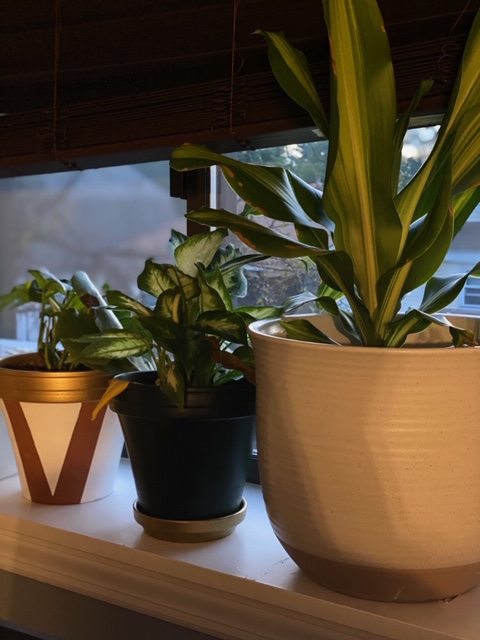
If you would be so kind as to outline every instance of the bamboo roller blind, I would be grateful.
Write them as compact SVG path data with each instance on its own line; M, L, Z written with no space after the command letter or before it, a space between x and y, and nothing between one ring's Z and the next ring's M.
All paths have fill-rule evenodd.
M320 0L29 0L1 0L0 17L0 177L95 167L168 158L173 147L186 141L206 143L221 151L315 139L308 116L285 96L276 83L270 71L263 39L252 33L257 28L284 32L293 44L304 51L312 67L317 87L328 106L328 47ZM438 79L431 93L423 101L418 111L425 115L444 109L465 40L480 0L401 0L379 0L392 48L397 84L399 112L404 108L425 76Z

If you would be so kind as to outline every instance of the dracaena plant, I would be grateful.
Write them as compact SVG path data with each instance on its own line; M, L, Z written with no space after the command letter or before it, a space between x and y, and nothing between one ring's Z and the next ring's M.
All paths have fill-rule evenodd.
M285 258L309 256L315 261L321 280L320 290L311 296L324 311L339 317L355 343L372 346L400 347L410 333L422 331L432 322L443 323L436 315L457 297L469 276L480 276L480 262L460 276L435 276L452 242L480 200L480 14L474 20L445 115L442 120L435 146L423 166L405 187L398 191L402 143L413 113L434 82L423 81L407 110L398 118L395 81L388 38L375 0L322 0L331 53L329 118L315 89L313 78L303 53L293 48L281 33L258 31L265 39L272 71L284 91L309 113L315 125L329 141L327 166L323 193L282 168L251 165L217 154L203 146L187 144L174 150L171 162L173 168L182 171L218 165L233 190L259 214L295 225L296 238L285 237L248 218L222 210L205 209L189 213L187 217L207 225L225 225L255 250ZM323 342L332 341L303 320L282 323L290 336ZM426 283L420 307L399 313L406 294ZM455 345L471 341L470 333L450 328ZM349 304L338 305L339 296Z
M76 355L81 349L74 339L85 334L96 334L108 328L121 328L122 324L116 315L107 307L102 295L84 271L78 271L69 279L59 278L45 269L32 269L28 271L32 278L13 287L10 292L0 295L0 311L7 308L20 308L26 305L33 305L38 314L37 360L31 365L49 371L70 371L80 368L96 368L86 357L80 364L74 360ZM134 368L134 364L126 359L115 363L104 363L103 370L114 374Z
M148 259L137 281L138 287L145 299L138 299L116 290L111 290L106 293L109 306L123 314L125 329L106 331L98 335L88 336L78 339L89 343L76 357L101 364L115 359L134 356L143 357L158 374L157 386L179 406L183 407L185 390L190 387L201 387L218 385L243 376L252 381L254 377L253 356L248 340L246 327L251 320L277 316L282 310L277 307L234 307L234 299L245 295L247 282L242 270L245 265L266 258L258 254L244 255L231 244L225 247L221 244L229 232L224 228L188 237L173 230L170 240L175 258L175 264L160 264ZM115 379L97 409L123 390L128 383Z

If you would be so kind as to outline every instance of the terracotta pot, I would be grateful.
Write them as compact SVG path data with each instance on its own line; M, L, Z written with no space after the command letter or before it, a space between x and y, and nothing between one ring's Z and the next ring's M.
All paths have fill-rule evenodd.
M243 509L242 498L253 445L255 422L255 387L244 380L215 387L187 389L185 407L182 411L155 386L156 372L138 372L129 374L120 374L119 378L130 380L129 387L111 402L112 409L119 414L137 491L136 520L140 514L168 522L157 530L157 537L177 540L186 526L172 526L170 522L204 521L202 527L186 527L188 534L201 530L208 535L208 522L235 514ZM222 536L215 522L209 539Z
M422 601L446 598L466 591L480 582L480 348L407 347L396 349L322 345L286 339L277 322L261 321L249 325L256 361L257 396L257 441L261 481L269 517L276 535L294 561L317 582L333 590L362 598L393 601ZM324 321L331 323L327 315L314 320L325 331Z
M94 371L70 372L54 372L34 371L12 368L30 359L29 353L3 359L0 364L0 398L14 451L24 497L34 502L49 504L74 504L96 500L105 497L112 492L118 469L123 442L123 436L116 416L109 410L104 411L93 421L91 417L93 409L108 384L110 377L105 373Z

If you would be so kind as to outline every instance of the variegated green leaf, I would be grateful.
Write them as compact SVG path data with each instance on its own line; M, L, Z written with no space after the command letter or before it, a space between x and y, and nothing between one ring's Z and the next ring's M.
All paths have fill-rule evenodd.
M207 283L205 272L200 268L198 272L198 282L200 286L199 312L223 310L227 309L231 310L233 306L231 298L226 288L219 270L209 274Z
M453 232L453 209L451 207L451 199L452 167L450 161L445 167L443 179L434 204L426 216L422 219L412 224L401 260L403 262L408 262L414 260L423 255L434 245L445 227L445 222L447 217L451 217L452 221L450 226ZM434 270L431 275L435 272L446 254L442 254L440 263L434 265ZM450 244L452 237L451 233L448 244Z
M463 227L465 223L478 205L480 198L480 186L463 192L457 195L453 198L454 224L454 238Z
M218 265L218 267L223 277L227 276L231 273L237 271L243 267L249 264L257 262L262 261L269 258L269 256L261 254L240 254L233 258Z
M165 366L159 374L158 383L160 390L168 396L181 410L184 408L185 396L185 385L184 376L180 365L175 361Z
M10 292L0 295L0 311L9 307L15 308L23 305L29 302L41 302L41 293L38 287L34 287L32 281L28 281L12 288Z
M173 265L163 265L165 269L165 272L173 283L182 296L185 301L188 301L199 296L200 294L200 289L196 278L189 275L181 271L180 269Z
M478 151L480 144L480 104L477 104L467 112L461 118L457 129L453 147L453 160L454 172L452 178L453 192L458 193L475 187L480 184L480 155Z
M332 90L329 153L329 168L324 193L324 204L329 216L336 224L334 239L336 248L349 254L354 266L357 281L366 306L372 314L377 307L377 283L380 276L393 268L399 254L402 236L402 227L392 200L391 177L394 150L393 145L396 115L395 85L388 40L378 6L374 0L366 0L361 3L353 3L347 0L324 0L324 12L330 39L332 62Z
M163 349L171 353L175 354L178 349L178 345L182 343L185 338L186 328L170 319L160 317L151 316L138 318L141 324L151 335L155 344L159 349Z
M212 289L220 295L223 303L221 308L231 311L234 307L232 297L230 291L234 289L241 291L245 295L246 291L248 288L248 283L241 271L237 273L232 272L232 278L229 280L228 285L219 269L218 268L213 271L204 273L203 276L205 285ZM207 310L201 296L201 310Z
M155 298L165 291L172 288L175 286L169 276L165 265L157 264L150 259L145 262L145 268L138 277L137 282L139 289L155 297Z
M350 257L344 252L338 252L331 251L323 255L315 257L315 259L320 276L325 283L334 290L340 290L348 301L353 314L362 343L366 345L377 346L381 344L381 340L374 327L369 313L362 300L357 293L353 267Z
M268 44L268 55L271 67L277 81L287 95L309 113L313 121L324 136L328 138L328 122L322 105L316 90L309 66L303 53L291 46L282 33L269 32L259 29L255 33L262 35Z
M318 247L327 250L330 246L330 240L328 232L324 229L313 228L311 227L306 227L302 225L296 225L295 230L299 241L305 244Z
M426 313L416 309L413 309L400 316L389 324L387 333L385 339L385 347L401 347L404 343L409 334L422 332L431 324L434 319Z
M416 93L409 106L396 123L394 142L394 160L392 170L392 195L395 196L397 194L401 163L402 161L402 152L404 140L412 115L418 107L420 101L430 90L435 82L431 79L427 79L422 81Z
M233 251L230 254L230 259L216 263L221 275L224 284L231 298L236 297L243 298L247 294L248 288L248 282L243 267L249 264L267 259L269 257L261 254L241 254L237 248L230 244L229 248ZM227 302L225 307L229 308Z
M340 317L340 310L336 301L334 298L321 296L317 298L317 303L319 307L325 311L330 315L336 317Z
M303 319L291 319L287 320L281 320L280 324L284 329L288 337L292 339L332 345L338 345L340 344L333 340L307 320Z
M480 261L470 271L465 274L461 274L442 276L436 276L430 279L426 285L422 302L420 306L420 310L430 314L437 313L452 303L462 290L469 276L473 276L480 277Z
M452 337L452 342L455 347L472 346L480 346L471 330L451 325L449 328L450 333Z
M88 335L76 339L76 342L83 342L88 345L73 360L80 362L87 360L90 362L99 364L107 362L111 360L126 358L133 356L140 356L147 352L151 347L151 343L145 334L130 332L123 330L113 330L100 334Z
M404 295L420 286L433 276L443 261L452 241L453 233L453 211L451 207L451 162L445 165L443 178L441 186L431 210L425 217L412 225L402 256L399 262L399 266L383 276L378 283L378 296L380 303L375 314L375 325L379 334L384 337L388 327L399 311L401 306L401 301Z
M142 316L147 316L152 314L152 310L135 299L117 290L109 290L106 294L107 299L110 304L123 310L131 311L135 314Z
M197 277L197 264L202 264L208 268L211 262L228 232L225 228L221 228L205 233L194 234L176 248L174 252L176 262L179 269L184 273L192 277Z
M172 229L170 237L169 242L173 251L174 252L177 247L188 240L189 236L176 230Z
M94 359L89 360L85 351L85 344L103 336L99 333L98 320L91 314L80 312L73 308L69 308L64 310L59 316L56 329L57 336L69 355L68 362L79 364L92 368L98 367L98 361ZM124 358L120 359L108 359L106 362L102 361L102 369L112 374L115 374L134 369L134 365L129 358ZM106 332L113 327L106 323L104 327L101 331ZM121 334L116 334L116 339L121 337ZM120 329L122 328L119 322ZM91 337L94 334L95 338Z
M201 211L193 212L186 215L187 218L205 224L214 226L220 224L222 220L246 245L265 254L286 258L302 257L308 255L315 256L324 250L301 243L279 232L225 210L203 209Z
M480 49L480 12L476 13L463 53L462 58L453 89L450 95L449 105L442 126L446 133L455 128L466 113L472 108L480 104L480 69L478 63L478 53Z
M154 311L154 316L162 319L171 321L177 324L183 321L184 312L182 302L182 297L177 288L173 289L169 289L158 296Z
M475 339L472 331L454 325L446 319L428 314L416 309L413 309L400 316L389 326L389 335L385 345L388 347L401 347L409 335L413 333L420 333L433 323L442 326L448 327L452 338L452 344L457 347L464 346L475 346Z
M456 160L463 152L461 143L463 136L456 134L465 116L471 109L475 109L475 121L480 117L478 106L480 102L480 66L478 62L478 54L480 50L480 12L477 12L469 34L453 89L450 95L449 105L442 122L434 149L418 173L399 195L396 202L398 208L405 223L409 225L414 218L423 215L428 207L417 205L421 201L432 201L431 190L435 191L435 173L441 166L443 157L446 152L446 147L453 144L453 186L455 191L465 178L464 169L469 170L473 163L478 163L478 138L468 148L468 152L463 155L463 170L456 166ZM475 122L472 123L478 137L478 126Z
M343 309L336 305L337 307L336 312L334 312L330 315L338 315L344 329L350 340L353 345L362 345L362 340L359 333L355 319L352 313ZM320 298L320 304L326 309L337 303L330 298ZM326 305L326 300L329 303Z
M215 364L211 357L212 351L212 343L201 334L194 331L187 331L183 342L180 346L176 355L176 361L181 362L186 375L187 386L211 386L215 368Z
M304 291L300 293L291 296L284 301L284 309L285 313L290 313L296 310L302 306L318 301L319 296L312 293L308 291Z
M233 313L226 311L207 311L199 315L195 324L195 329L200 330L208 334L212 334L230 342L247 345L248 342L245 322L239 314Z
M411 181L397 197L396 203L405 225L410 221L423 216L432 206L442 181L445 169L445 164L450 161L450 152L452 156L452 194L459 194L463 190L476 186L480 180L480 166L476 153L480 140L480 110L478 106L475 110L476 119L472 121L473 111L458 119L455 128L450 128L447 136L446 125L441 127L434 149L424 164Z
M113 310L108 308L103 296L85 271L77 271L72 275L71 282L73 288L82 303L86 308L90 309L95 319L95 323L100 331L123 327L118 316Z
M59 293L64 295L73 288L71 286L66 280L62 280L56 277L56 276L46 269L29 269L28 271L36 280L40 288L48 290L50 294Z
M271 306L250 306L246 305L248 306L243 306L235 308L235 312L243 317L247 317L247 324L249 323L249 319L256 320L276 318L280 317L284 311L283 307Z
M92 413L92 420L96 419L101 410L109 404L109 402L122 393L128 386L130 382L115 378L110 381L108 386L101 398L95 407Z
M317 288L316 297L325 297L332 298L337 301L343 297L343 293L337 290L330 287L325 283L321 282Z
M453 150L454 136L451 135L442 139L442 152L435 163L431 163L432 154L428 157L426 161L405 188L399 193L395 199L395 203L403 224L405 241L412 223L425 215L432 207L445 174L446 166L450 161Z
M265 215L283 221L308 226L318 224L331 229L332 223L325 213L320 192L284 168L248 164L214 152L205 147L198 145L185 144L173 151L170 163L173 168L180 171L217 166L221 168L225 178L239 196L247 203Z
M402 289L402 296L420 286L433 276L443 262L452 242L454 225L453 210L451 206L451 169L446 174L432 209L421 228L413 239L411 244L406 250L406 262L412 265L409 270Z

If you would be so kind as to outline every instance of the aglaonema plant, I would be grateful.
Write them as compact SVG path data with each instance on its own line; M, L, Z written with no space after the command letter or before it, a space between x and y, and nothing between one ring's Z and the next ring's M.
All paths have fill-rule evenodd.
M77 355L77 360L95 362L100 366L109 361L127 357L142 357L158 373L157 384L160 390L167 395L182 409L186 388L219 385L242 376L254 382L254 367L252 350L248 342L247 327L252 320L277 316L282 310L278 307L235 306L235 299L245 296L247 283L243 270L244 265L266 258L258 254L243 255L234 245L222 246L228 230L224 228L188 237L173 230L170 240L176 261L171 264L161 264L149 259L137 280L138 288L145 299L137 299L117 290L111 290L106 293L108 303L114 311L122 314L124 328L85 336L76 341L88 343ZM98 406L97 410L121 392L128 383L115 379Z
M187 217L207 225L225 225L255 250L285 258L309 256L315 261L322 282L318 292L303 297L317 302L325 311L340 318L355 343L368 346L401 347L409 334L424 330L430 323L450 324L437 315L458 296L469 276L480 277L480 261L464 274L445 276L436 275L452 242L480 200L480 12L474 19L445 115L442 120L434 148L421 169L403 189L398 190L403 138L418 104L434 83L428 80L423 81L407 110L398 118L395 81L388 36L376 0L323 0L324 15L329 37L331 58L330 110L327 118L304 54L292 47L282 34L258 30L267 43L272 72L285 92L309 113L315 125L328 140L328 156L323 193L315 189L286 169L248 164L216 153L203 146L186 144L173 150L171 166L179 172L217 165L234 191L258 214L293 224L296 238L285 237L247 217L209 208L189 213ZM290 337L332 343L331 339L303 319L281 322ZM426 284L421 304L415 309L401 309L406 294ZM459 328L450 327L454 345L472 343L472 334ZM339 295L349 304L338 305Z

